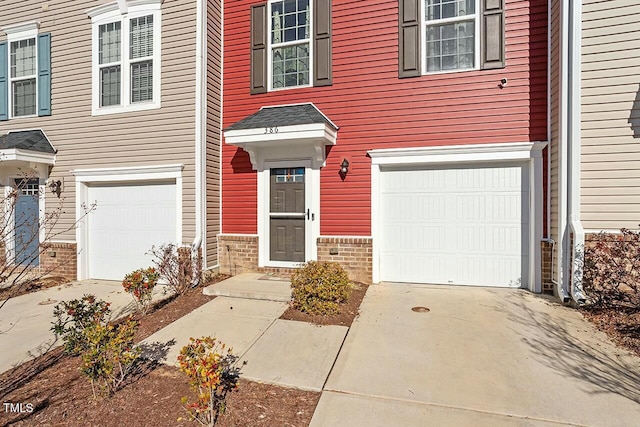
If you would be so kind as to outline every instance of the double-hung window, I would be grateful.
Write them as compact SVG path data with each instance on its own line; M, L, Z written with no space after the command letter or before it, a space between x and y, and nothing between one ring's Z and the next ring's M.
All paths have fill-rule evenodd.
M426 74L471 70L505 68L505 0L399 0L399 78L416 77Z
M255 94L275 90L315 86L327 86L332 84L331 0L270 0L265 3L251 5L251 93Z
M7 35L7 42L0 42L0 120L5 120L22 117L51 115L50 99L51 95L50 48L50 33L38 34L38 23L27 23L5 27L4 31Z
M149 0L145 2L137 2L123 13L115 3L106 12L104 7L95 8L88 12L92 18L94 47L93 52L93 115L160 108L160 0Z
M424 56L424 69L427 73L444 71L477 69L479 49L477 0L424 0L424 36L426 50Z
M310 0L284 0L270 2L270 41L269 58L272 89L302 86L310 85L311 37L311 17Z

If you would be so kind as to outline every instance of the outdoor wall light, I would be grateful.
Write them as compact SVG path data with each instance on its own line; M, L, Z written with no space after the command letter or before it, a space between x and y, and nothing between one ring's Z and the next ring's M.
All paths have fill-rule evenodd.
M350 164L348 160L345 157L342 162L340 166L341 166L340 172L345 175L348 173L348 169Z
M59 180L51 180L48 185L52 193L57 195L59 198L62 190L62 182Z

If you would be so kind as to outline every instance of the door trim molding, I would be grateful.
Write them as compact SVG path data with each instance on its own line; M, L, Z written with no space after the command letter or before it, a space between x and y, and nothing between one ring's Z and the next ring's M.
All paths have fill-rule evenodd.
M270 203L270 168L276 168L305 167L305 205L315 217L313 221L307 220L305 224L305 262L317 259L317 247L315 243L320 233L320 170L311 158L296 158L292 159L282 159L264 160L257 174L257 213L258 247L258 267L277 267L292 268L299 267L301 262L270 261L269 209Z

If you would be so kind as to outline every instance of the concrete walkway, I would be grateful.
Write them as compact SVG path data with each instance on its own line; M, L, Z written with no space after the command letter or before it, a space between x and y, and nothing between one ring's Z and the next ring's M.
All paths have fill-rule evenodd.
M135 303L131 296L125 292L120 281L87 280L71 283L24 295L10 299L0 311L0 374L26 361L39 356L63 343L55 340L55 336L50 329L54 320L53 309L58 302L81 298L85 294L93 294L98 298L111 303L112 318L118 318L135 311ZM159 286L154 290L153 299L157 300L168 297L168 293L163 292L163 286Z
M305 323L278 319L287 308L290 297L290 283L279 280L263 280L264 274L244 273L205 288L205 294L218 296L217 298L159 331L143 341L143 345L151 350L145 356L175 366L180 349L189 342L189 337L211 336L217 338L233 349L233 353L240 357L241 377L250 380L321 392L349 328L341 326L317 326Z
M613 346L604 334L599 333L574 310L561 306L550 300L519 290L459 287L415 286L404 284L370 286L361 307L361 315L353 324L325 387L311 423L312 427L343 426L546 426L569 425L598 426L638 426L640 418L640 359ZM429 311L411 311L416 306L427 307Z

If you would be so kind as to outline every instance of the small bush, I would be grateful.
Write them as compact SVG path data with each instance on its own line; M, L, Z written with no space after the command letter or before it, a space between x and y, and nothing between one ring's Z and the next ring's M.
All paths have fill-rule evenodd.
M159 273L154 268L150 267L146 269L140 269L126 275L122 283L125 291L131 294L136 302L137 307L141 314L146 314L151 306L152 297L152 293L159 279Z
M109 396L118 389L132 370L141 353L140 347L134 345L134 336L137 330L138 323L130 318L117 325L95 323L82 332L87 345L81 355L82 362L81 369L82 374L90 380L94 397L97 397L96 385L102 395Z
M346 272L338 263L312 261L307 263L293 274L291 280L293 307L307 313L326 315L339 313L341 304L347 301L353 287Z
M225 345L214 338L208 337L202 337L197 339L190 338L190 343L182 348L178 360L180 370L189 377L190 385L197 395L195 402L189 402L188 398L183 397L182 402L191 420L198 421L201 425L213 426L220 414L225 412L225 401L227 393L237 387L237 382L239 378L240 369L234 366L238 356L233 355L231 349L225 349Z
M200 278L201 262L197 248L193 246L179 248L173 244L166 244L158 247L153 246L149 252L154 258L153 262L161 278L166 281L169 288L177 295L182 295L191 288L196 287L199 283Z
M593 242L589 242L585 250L584 259L583 284L593 308L609 309L613 308L628 311L640 311L640 233L626 229L621 229L621 234L600 233L596 235Z
M55 320L51 329L57 337L62 337L64 344L64 349L67 354L73 355L77 355L87 347L84 331L88 328L96 324L105 324L110 314L110 303L100 300L96 300L95 296L87 294L80 299L75 299L67 302L63 301L54 306L54 314Z

